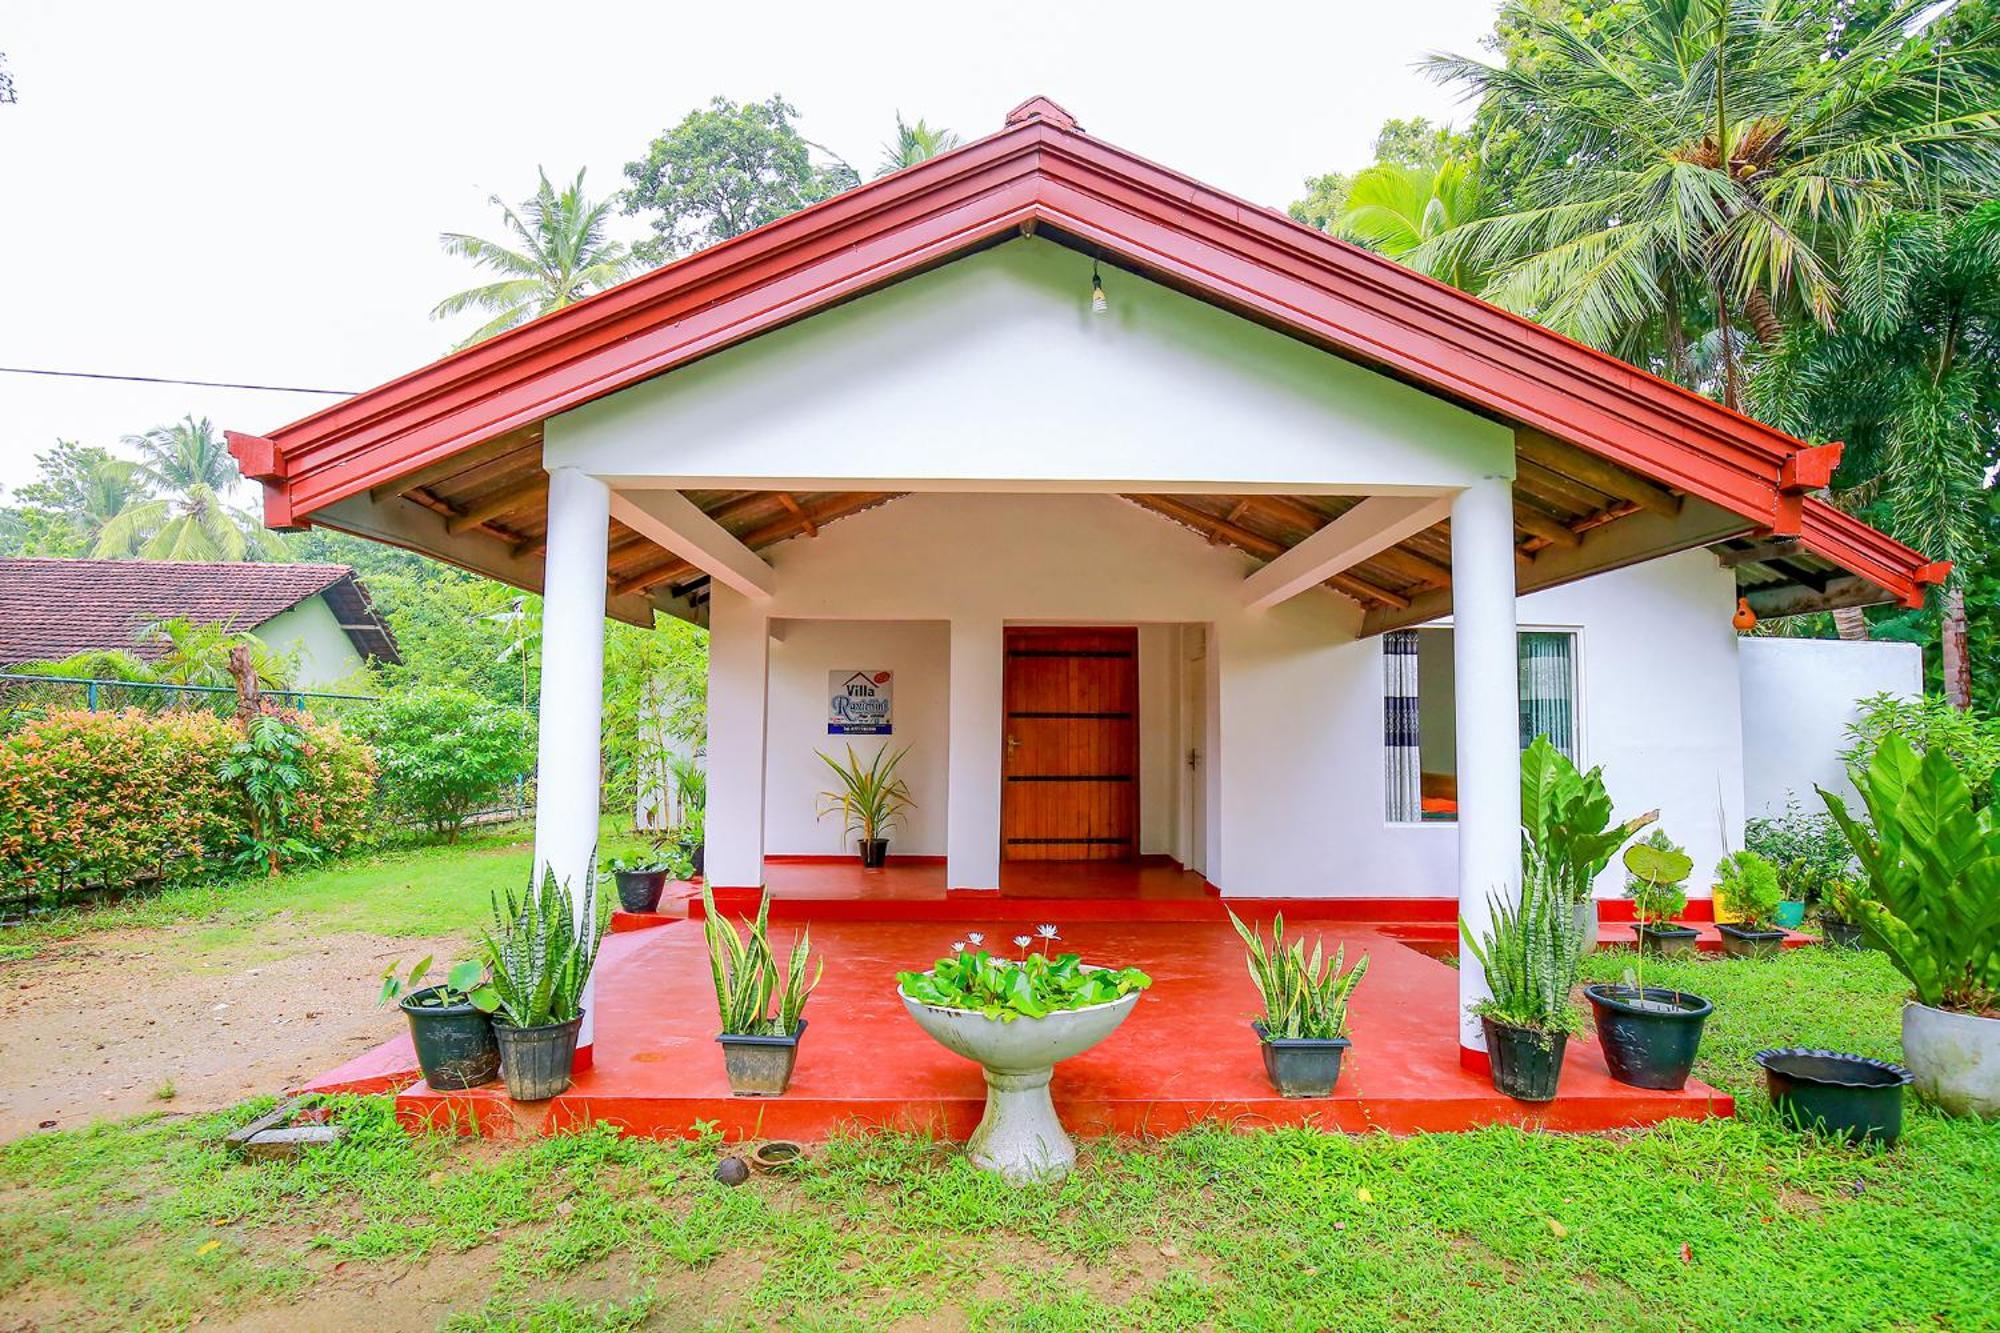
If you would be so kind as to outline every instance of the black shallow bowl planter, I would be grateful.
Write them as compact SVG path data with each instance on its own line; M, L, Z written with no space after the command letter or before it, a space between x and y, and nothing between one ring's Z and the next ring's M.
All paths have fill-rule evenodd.
M1852 923L1835 918L1824 918L1820 923L1824 942L1830 946L1854 950L1858 950L1865 947L1860 928Z
M614 872L621 910L636 913L656 911L667 881L667 871L660 869L620 870Z
M1688 926L1649 924L1632 927L1643 952L1664 956L1686 955L1693 952L1699 932Z
M582 1015L565 1022L524 1028L497 1021L493 1026L500 1048L501 1070L510 1099L529 1103L551 1099L569 1087Z
M1904 1088L1913 1080L1910 1071L1899 1065L1856 1055L1820 1050L1788 1048L1761 1051L1753 1058L1766 1071L1768 1096L1780 1116L1796 1127L1845 1138L1851 1145L1871 1141L1892 1147L1901 1135Z
M1712 1012L1712 1003L1701 997L1663 987L1645 987L1642 996L1626 985L1604 984L1587 986L1584 992L1592 1007L1597 1036L1613 1080L1631 1086L1649 1089L1677 1090L1684 1087L1697 1054L1706 1017Z
M1262 1056L1268 1078L1280 1096L1288 1098L1316 1098L1330 1096L1338 1080L1344 1055L1351 1045L1349 1038L1268 1038L1264 1023L1257 1021L1251 1024L1259 1039Z
M789 1036L720 1033L716 1039L723 1048L725 1070L733 1096L778 1096L786 1091L795 1066L799 1044L808 1025L802 1018L796 1030Z
M1757 929L1729 923L1718 924L1718 930L1722 938L1724 951L1728 957L1743 959L1759 959L1773 957L1783 945L1786 933L1783 929Z
M1550 1033L1501 1024L1489 1017L1482 1017L1481 1022L1487 1044L1493 1085L1497 1091L1522 1102L1549 1102L1556 1097L1567 1040L1567 1033Z
M436 997L442 988L434 985L407 995L398 1003L408 1020L412 1041L423 1078L433 1090L452 1091L478 1087L499 1077L500 1054L490 1016L469 1003L446 1005L422 1003Z

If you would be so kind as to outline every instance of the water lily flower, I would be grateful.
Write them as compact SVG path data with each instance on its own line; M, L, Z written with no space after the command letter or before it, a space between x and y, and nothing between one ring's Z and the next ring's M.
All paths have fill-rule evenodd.
M970 943L975 946L982 945L984 941L983 933L979 932L968 932L967 938Z
M963 942L953 942L950 947L955 954L962 953L967 945Z
M1056 924L1041 924L1036 927L1036 935L1045 940L1060 940Z
M1028 935L1020 935L1013 938L1013 942L1017 948L1026 949L1032 942L1032 937Z

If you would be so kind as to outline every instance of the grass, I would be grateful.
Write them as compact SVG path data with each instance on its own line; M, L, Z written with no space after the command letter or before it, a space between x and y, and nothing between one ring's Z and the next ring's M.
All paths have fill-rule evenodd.
M517 823L471 830L456 844L441 843L379 852L281 876L220 880L134 897L102 907L62 911L7 929L0 959L21 959L49 944L103 932L169 927L195 927L183 945L190 955L237 949L261 928L282 918L321 933L352 931L404 938L465 934L486 920L490 895L498 889L522 886L528 876L532 849L528 828ZM617 817L606 816L599 834L602 855L629 854L641 844ZM607 882L599 896L607 903L614 897Z
M626 1141L601 1131L505 1147L404 1134L381 1099L352 1099L339 1112L351 1134L339 1148L296 1163L233 1165L219 1140L266 1103L198 1119L155 1118L0 1145L0 1305L89 1327L156 1327L311 1299L311 1313L358 1284L371 1301L400 1302L458 1279L443 1327L557 1329L782 1325L845 1330L931 1320L1007 1329L1414 1327L1460 1329L1811 1327L1816 1329L1997 1328L1993 1278L2000 1273L2000 1126L1913 1113L1897 1150L1855 1150L1789 1134L1763 1108L1751 1052L1804 1041L1892 1055L1902 986L1879 955L1804 950L1761 964L1706 961L1649 967L1647 980L1688 986L1718 1002L1700 1072L1742 1098L1743 1116L1619 1136L1554 1136L1506 1130L1407 1138L1202 1130L1159 1141L1087 1143L1078 1173L1060 1189L1015 1192L970 1169L953 1148L910 1136L854 1137L819 1148L800 1168L731 1189L712 1181L719 1143ZM1630 955L1592 957L1592 974L1615 978Z

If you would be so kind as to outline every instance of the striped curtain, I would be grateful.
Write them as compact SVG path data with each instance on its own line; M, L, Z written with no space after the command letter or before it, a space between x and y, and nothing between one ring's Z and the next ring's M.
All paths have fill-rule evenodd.
M1518 636L1520 739L1524 751L1538 735L1546 735L1555 747L1574 762L1576 755L1576 721L1574 659L1574 635L1557 632L1523 632Z
M1418 822L1421 818L1421 766L1419 745L1418 676L1418 633L1413 630L1392 631L1383 637L1385 684L1384 740L1387 818L1392 822Z

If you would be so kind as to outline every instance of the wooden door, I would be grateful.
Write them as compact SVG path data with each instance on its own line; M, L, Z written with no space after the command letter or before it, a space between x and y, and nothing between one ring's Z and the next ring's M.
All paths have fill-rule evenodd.
M1005 722L1002 810L1002 852L1007 860L1126 860L1136 858L1138 834L1138 713L1137 631L1129 628L1011 628L1006 631L1004 684Z

